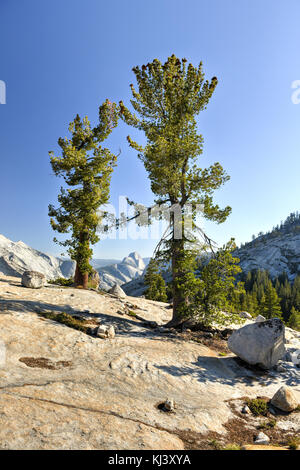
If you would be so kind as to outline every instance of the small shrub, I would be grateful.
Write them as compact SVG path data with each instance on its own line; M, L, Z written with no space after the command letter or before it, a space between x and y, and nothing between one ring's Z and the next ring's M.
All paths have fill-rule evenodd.
M132 317L136 317L136 313L134 311L130 310L128 312L127 310L127 315L131 316Z
M248 400L247 404L251 411L255 416L261 416L259 415L266 416L268 411L268 406L266 401L262 399L251 399L253 400Z
M260 424L258 427L258 429L271 429L276 427L277 423L275 419L270 419L270 420Z
M87 327L85 326L86 320L78 317L75 318L71 315L66 313L62 313L56 314L52 312L49 312L45 313L40 313L39 315L47 319L52 320L65 325L71 328L87 333Z
M56 278L58 279L48 281L49 284L62 286L65 287L70 287L74 285L74 280L71 278L68 279L64 278Z
M288 442L288 446L290 450L298 450L298 449L300 442L300 438L295 437L295 438L290 439Z
M230 450L230 451L232 450L236 451L237 450L241 450L241 446L240 446L237 444L228 444L227 446L222 449L223 450Z
M222 446L221 443L214 439L213 439L209 442L209 446L210 445L216 450L222 450Z

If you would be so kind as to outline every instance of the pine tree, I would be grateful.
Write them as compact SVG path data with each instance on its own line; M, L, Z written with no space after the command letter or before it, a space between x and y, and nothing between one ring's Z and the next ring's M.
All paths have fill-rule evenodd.
M282 318L282 313L280 305L280 300L277 294L276 290L273 286L271 281L269 281L261 304L261 314L267 318L267 319L274 318Z
M287 326L295 330L300 331L300 312L298 311L293 307L292 306L291 312L291 316L290 314L289 320Z
M151 259L148 265L144 278L144 283L147 288L145 292L145 296L147 299L164 302L167 302L166 284L163 277L159 272L159 268L157 263L155 259Z
M71 238L60 243L55 237L54 241L68 248L68 255L76 262L75 285L87 288L88 284L88 275L93 271L89 261L92 255L91 245L98 242L97 228L101 220L98 210L100 206L108 202L110 181L113 169L116 164L117 157L106 148L102 147L102 143L110 134L113 128L117 126L118 116L116 105L107 100L99 107L99 125L92 130L88 117L81 119L78 115L69 126L70 138L59 138L58 143L62 152L60 156L54 156L53 151L49 152L51 165L55 175L63 178L68 188L62 188L58 196L59 208L49 205L49 215L52 228L59 233L71 233Z
M203 269L200 274L198 282L198 289L193 301L189 307L191 315L197 318L202 324L211 326L214 323L221 325L223 324L240 321L240 317L233 313L229 314L231 304L231 300L235 291L239 288L242 293L243 286L235 284L236 275L242 271L238 265L239 259L232 256L231 252L236 248L233 239L216 253L215 255ZM222 312L226 309L227 313Z
M170 211L170 238L164 242L164 250L160 250L160 255L171 262L173 285L173 324L179 323L188 312L189 298L189 283L196 283L193 274L193 256L189 254L189 248L193 246L195 239L186 237L184 209L187 203L192 207L191 215L194 229L197 213L200 205L204 217L218 223L224 222L231 211L229 207L222 209L213 202L212 195L214 191L222 186L229 178L218 162L207 168L203 169L198 166L197 161L203 150L203 136L197 132L196 116L205 109L217 85L216 76L210 81L205 80L201 62L198 68L186 63L186 59L180 60L174 54L163 64L157 59L141 67L134 67L133 71L137 80L138 90L131 84L132 98L131 103L136 114L133 113L120 101L120 116L126 123L145 133L147 146L143 147L128 137L128 142L138 153L149 175L152 191L156 197L155 204L166 204L170 208L176 207L180 213L180 221L176 220L174 212Z

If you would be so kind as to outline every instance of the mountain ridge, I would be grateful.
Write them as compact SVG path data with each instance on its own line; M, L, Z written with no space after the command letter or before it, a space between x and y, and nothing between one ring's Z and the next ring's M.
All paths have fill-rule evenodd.
M255 269L261 269L269 271L270 275L273 279L277 277L284 272L287 274L289 281L293 281L300 272L300 215L296 212L289 215L286 220L266 234L261 233L251 241L237 249L234 253L240 260L240 265L245 273Z
M47 254L30 247L21 241L15 242L12 241L0 234L0 273L6 275L21 276L25 270L30 270L39 271L47 277L47 279L54 279L58 277L70 277L74 274L75 268L75 264L73 261L60 258Z

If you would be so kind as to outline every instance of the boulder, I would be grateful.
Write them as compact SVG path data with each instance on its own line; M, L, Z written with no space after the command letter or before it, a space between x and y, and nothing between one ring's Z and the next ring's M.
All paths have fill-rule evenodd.
M282 386L275 394L272 399L271 402L272 405L281 410L286 412L290 412L294 410L298 407L298 403L296 398L291 389L285 386Z
M117 284L115 284L108 292L108 293L121 298L125 298L127 297L125 293L121 287Z
M244 361L252 365L258 365L265 369L269 369L275 366L279 360L283 357L286 351L284 344L285 329L284 325L280 319L275 318L266 321L247 325L233 332L233 333L228 340L228 345L229 349Z
M37 289L45 286L46 282L46 278L45 275L36 271L25 271L22 276L22 280L21 282L24 287Z
M249 313L245 311L241 311L243 312L240 312L240 317L246 319L250 319L250 320L252 319L252 315Z

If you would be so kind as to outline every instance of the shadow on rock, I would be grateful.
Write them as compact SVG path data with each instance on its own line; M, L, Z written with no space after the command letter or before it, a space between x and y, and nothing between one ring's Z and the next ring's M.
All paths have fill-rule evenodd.
M187 375L194 378L203 383L210 382L234 386L238 384L238 383L253 386L263 383L264 386L272 384L274 381L274 377L270 376L267 371L254 371L242 366L234 357L226 358L219 358L215 357L199 356L197 362L191 363L191 366L178 367L176 366L155 366L159 369L175 377Z

